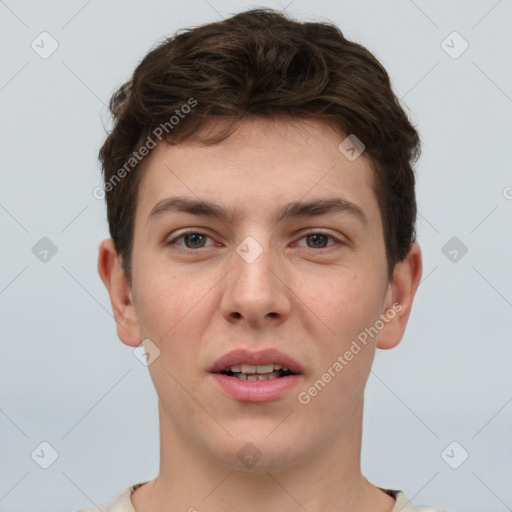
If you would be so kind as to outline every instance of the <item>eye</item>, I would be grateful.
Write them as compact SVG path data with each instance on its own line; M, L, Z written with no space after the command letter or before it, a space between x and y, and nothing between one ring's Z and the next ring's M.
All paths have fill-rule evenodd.
M200 249L206 247L205 243L207 239L213 240L209 236L203 233L195 231L189 231L180 234L167 242L166 245L176 245L186 250ZM300 238L300 240L306 239L307 248L321 249L338 244L343 246L344 242L329 234L321 232L310 232ZM335 242L331 244L328 244L329 238ZM183 241L183 244L176 242Z
M177 245L186 249L192 249L190 250L201 248L206 246L204 244L206 239L211 238L205 234L200 232L192 231L188 231L168 241L166 245ZM183 239L185 246L176 243L177 241Z
M306 243L311 242L312 245L308 245L309 248L314 248L321 249L327 247L327 242L329 238L335 241L335 244L329 244L331 245L340 244L344 244L340 240L329 234L321 232L310 232L302 237L301 240L306 239Z

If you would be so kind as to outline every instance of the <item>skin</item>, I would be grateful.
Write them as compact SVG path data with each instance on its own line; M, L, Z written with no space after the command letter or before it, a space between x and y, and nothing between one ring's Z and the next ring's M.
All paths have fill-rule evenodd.
M386 257L380 212L372 185L372 169L364 154L350 162L337 148L345 136L320 120L246 119L231 137L219 144L208 147L191 140L172 146L159 144L148 157L139 193L135 220L131 287L123 272L111 238L101 242L97 268L110 296L120 340L133 348L148 338L161 352L148 368L159 399L161 456L159 475L132 493L131 499L136 512L198 509L202 512L278 510L282 512L317 511L390 512L395 500L365 479L360 469L363 396L376 348L388 349L397 345L403 336L422 271L421 249L414 242L405 260L397 264L391 282L387 278ZM304 368L304 383L275 401L264 403L241 402L229 397L213 384L208 369L222 354L239 347L256 350L273 346L297 359ZM358 205L368 218L366 224L348 211L273 222L272 215L278 207L294 201L341 196ZM297 394L311 387L351 345L358 336L397 303L402 307L383 327L306 406L298 401ZM174 195L209 200L236 210L239 216L233 223L188 213L166 213L148 221L149 212L158 201ZM236 253L236 248L247 236L253 236L264 252L250 264ZM262 453L257 463L249 469L236 455L248 441ZM172 245L166 244L186 229L204 234L206 238L179 239ZM221 119L202 126L206 134L220 125ZM305 236L321 232L333 238Z

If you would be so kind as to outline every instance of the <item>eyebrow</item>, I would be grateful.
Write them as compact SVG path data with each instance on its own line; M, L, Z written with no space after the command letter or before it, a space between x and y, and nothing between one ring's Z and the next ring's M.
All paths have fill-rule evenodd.
M281 207L275 212L272 218L274 223L278 223L285 219L310 217L339 212L349 213L354 216L364 225L368 225L368 218L360 206L346 199L339 197L334 197L303 201L295 201ZM181 212L190 214L216 218L228 224L234 223L238 217L235 209L227 209L213 202L179 196L164 199L155 204L148 216L147 222L164 214Z

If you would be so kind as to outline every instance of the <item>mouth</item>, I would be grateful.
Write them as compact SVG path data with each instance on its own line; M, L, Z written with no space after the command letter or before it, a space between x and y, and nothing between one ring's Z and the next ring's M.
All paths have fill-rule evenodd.
M240 379L245 380L261 380L271 378L280 378L294 374L303 374L303 369L299 362L290 356L274 348L264 349L256 352L245 349L236 349L229 352L220 357L212 366L209 370L212 373L220 373Z
M303 368L295 359L276 349L268 349L255 352L243 349L236 349L219 358L209 370L210 374L218 388L233 399L244 402L269 402L284 399L291 391L302 383L305 377Z
M246 364L238 365L234 365L218 373L241 380L254 381L270 380L298 374L285 367L278 364L270 363L263 365L250 365Z

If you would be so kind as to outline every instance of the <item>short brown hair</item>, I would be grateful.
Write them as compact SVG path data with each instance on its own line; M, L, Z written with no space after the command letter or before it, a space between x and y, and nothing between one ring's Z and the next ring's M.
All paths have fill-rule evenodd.
M413 164L420 155L420 139L392 90L387 72L375 57L361 45L346 39L338 27L328 22L298 22L277 11L261 8L243 12L221 21L179 31L153 48L137 66L132 77L113 94L109 104L115 125L98 153L103 172L109 229L127 277L131 284L131 258L137 194L144 157L155 137L172 144L192 137L204 121L215 116L227 116L232 120L227 129L201 142L213 145L231 135L240 121L249 116L312 118L323 120L338 127L341 133L354 135L363 142L374 173L374 188L382 218L389 278L391 278L396 263L404 259L415 237L416 206Z

